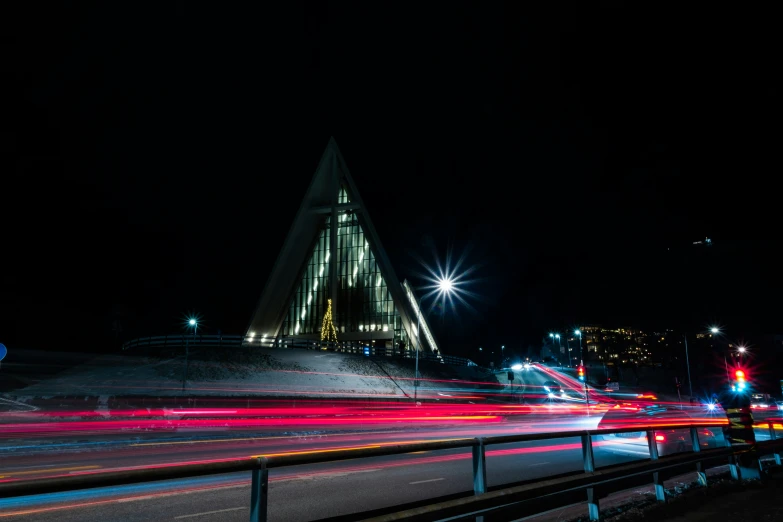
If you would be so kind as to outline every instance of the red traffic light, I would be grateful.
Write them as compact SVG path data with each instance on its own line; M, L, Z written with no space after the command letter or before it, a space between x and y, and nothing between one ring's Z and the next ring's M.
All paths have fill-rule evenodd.
M746 374L744 370L737 368L735 371L735 381L732 387L732 391L743 392L747 389L748 384L746 378Z

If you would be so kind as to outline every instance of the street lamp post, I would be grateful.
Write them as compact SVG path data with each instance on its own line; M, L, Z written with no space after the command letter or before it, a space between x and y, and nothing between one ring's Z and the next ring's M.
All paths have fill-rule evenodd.
M574 332L579 338L581 364L584 365L584 361L582 345L582 332L578 329L577 328Z
M417 328L416 332L417 346L415 364L414 392L414 402L417 402L417 392L419 385L419 373L418 369L419 365L419 354L421 347L420 321L421 315L421 310L418 298L416 298L417 310Z
M414 393L414 402L417 402L417 393L419 385L419 355L421 348L421 334L420 330L421 322L421 308L419 299L414 295L414 299L416 303L417 311L417 331L416 329L417 346L415 364ZM441 293L449 294L453 288L454 284L452 280L448 278L443 278L438 281L438 286Z
M726 355L724 350L724 363L727 376L727 382L731 382L728 365ZM720 329L717 327L711 327L710 330L711 333L716 336L721 333Z
M502 370L504 359L504 351L505 345L501 346L501 357L500 366Z
M189 338L186 338L186 357L182 388L183 393L185 390L188 372L189 366ZM188 325L194 328L194 344L196 340L196 335L198 324L196 318L190 318L187 323Z

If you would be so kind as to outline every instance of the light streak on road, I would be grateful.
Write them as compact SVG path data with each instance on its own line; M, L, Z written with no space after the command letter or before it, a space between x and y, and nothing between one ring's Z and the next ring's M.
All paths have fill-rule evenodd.
M0 500L0 509L16 508L17 510L0 513L0 517L8 517L88 507L115 502L123 502L210 490L249 486L250 482L247 478L236 480L232 474L224 476L222 480L210 486L188 487L188 484L208 482L209 478L200 478L169 481L164 485L158 484L145 484L115 487L2 500ZM440 463L472 459L472 453L464 450L455 450L459 452L444 455L416 456L404 456L390 461L346 466L335 469L302 473L281 471L277 474L272 474L269 479L271 483L322 477L339 474L356 473L417 465L430 465ZM515 448L487 450L485 455L488 459L492 458L565 451L574 451L575 462L581 449L581 442L566 442L559 444L552 444ZM424 441L394 441L381 444L348 448L336 448L328 451L336 451L340 449L360 449ZM59 503L72 498L73 503L24 510L24 506ZM183 464L182 463L143 467L148 468L170 467ZM596 441L592 444L595 448L609 444L601 441ZM118 471L128 469L139 469L139 467L129 467L101 471ZM187 462L191 463L216 462L216 460ZM96 497L100 499L87 502L83 500ZM318 453L324 450L317 450L303 453ZM286 453L263 455L274 456L287 454ZM128 494L135 491L136 495Z

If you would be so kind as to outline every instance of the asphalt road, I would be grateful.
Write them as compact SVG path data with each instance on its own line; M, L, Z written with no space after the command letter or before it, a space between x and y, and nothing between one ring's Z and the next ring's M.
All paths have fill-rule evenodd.
M433 426L396 425L369 432L348 432L313 435L246 437L238 438L230 432L225 439L199 440L198 434L191 440L114 441L111 445L85 443L45 444L39 439L25 448L12 451L5 447L0 454L0 480L31 480L52 476L100 472L146 466L160 466L273 453L434 439L595 428L599 418L561 412L555 403L552 415L514 416L499 423ZM306 521L398 505L472 490L471 453L464 450L449 450L277 469L270 471L269 505L270 521ZM0 519L42 521L247 520L249 513L249 473L243 473L82 491L16 499L0 499ZM579 439L560 440L493 446L487 449L487 479L490 487L582 469L581 446ZM595 458L598 467L647 458L645 450L607 441L596 441ZM535 372L524 372L522 385L533 391L551 377Z
M471 453L464 450L449 450L288 468L272 470L270 474L270 521L310 520L352 513L472 490ZM21 520L71 520L75 521L108 520L247 520L249 504L249 473L244 473L141 485L100 489L76 493L48 495L42 498L10 499L0 501L0 516ZM494 446L487 449L487 478L490 486L542 477L556 473L580 470L582 465L580 440L574 439ZM607 444L597 443L595 454L598 465L616 464L645 456L612 451ZM2 466L13 476L31 471L21 466ZM112 457L105 455L101 459L89 458L90 465L100 465ZM86 471L59 467L62 473Z
M18 440L0 449L0 480L31 480L59 476L244 457L261 454L307 451L329 448L453 438L594 428L599 419L563 409L564 403L544 401L552 410L532 415L509 416L501 422L433 425L406 423L378 426L373 430L344 430L315 434L254 436L250 433L227 432L225 438L215 438L216 433L179 433L179 440L171 440L169 433L159 439L111 438L107 440L58 440L58 434L29 441ZM472 490L471 453L464 450L452 450L271 470L270 475L270 512L275 520L309 520L379 508ZM0 516L21 520L247 520L249 504L249 474L244 473L15 499L0 500ZM495 485L581 469L580 440L564 440L493 447L487 451L489 485ZM529 396L541 393L543 382L552 378L534 370L518 372L515 384ZM606 454L607 463L635 457Z

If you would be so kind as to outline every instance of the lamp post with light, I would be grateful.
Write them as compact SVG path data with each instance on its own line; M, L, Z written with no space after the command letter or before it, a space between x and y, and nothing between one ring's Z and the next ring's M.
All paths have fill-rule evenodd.
M417 311L417 328L416 332L417 346L415 364L414 393L414 401L417 402L417 393L419 385L419 354L421 350L421 334L420 330L421 324L421 309L420 302L416 296L414 295ZM438 289L441 294L450 294L454 286L454 282L449 278L443 278L438 280Z
M584 361L582 345L582 333L580 329L577 329L573 332L579 337L580 353L580 360L581 360L580 364L584 366Z
M558 343L558 351L559 355L558 355L557 359L561 361L560 357L562 354L562 352L561 337L559 333L551 333L550 332L549 337L554 340L552 341L554 347L554 341L556 339Z
M725 352L724 353L724 363L727 376L727 382L731 383L731 380L728 366L727 359ZM714 326L710 328L710 332L715 336L722 334L720 328Z
M185 390L188 372L189 362L189 338L186 338L186 356L184 373L183 378L182 389L183 393ZM194 344L196 340L196 335L198 324L196 317L192 317L187 320L187 327L193 327L194 331Z

